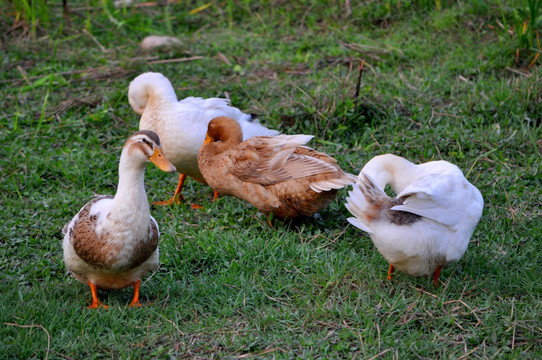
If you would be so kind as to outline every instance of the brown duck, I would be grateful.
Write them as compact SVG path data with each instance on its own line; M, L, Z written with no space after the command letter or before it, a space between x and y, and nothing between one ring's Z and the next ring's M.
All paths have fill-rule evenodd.
M311 216L329 204L337 194L337 190L355 182L356 177L341 170L335 159L326 154L304 146L313 136L307 135L279 135L271 137L263 136L252 137L244 141L241 128L235 120L227 117L218 117L209 122L207 136L198 154L198 166L207 183L218 193L235 196L249 202L265 214L275 216L282 219L290 219L302 216Z

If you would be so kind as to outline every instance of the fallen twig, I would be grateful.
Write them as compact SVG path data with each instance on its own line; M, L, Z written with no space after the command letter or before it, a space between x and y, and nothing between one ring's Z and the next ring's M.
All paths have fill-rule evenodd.
M112 61L111 64L112 66L101 66L99 67L82 69L59 72L52 74L53 75L58 75L62 76L71 75L76 75L88 73L95 73L102 70L110 70L110 72L118 73L118 72L124 70L114 66L114 65L120 61ZM25 76L24 70L22 68L18 70L21 72L22 78L4 79L0 81L0 83L15 83L25 81L31 86L30 80L38 80L46 77L52 75L51 74L40 76L33 76L29 77ZM140 61L147 61L147 63L151 63L159 57L154 56L152 57L136 57L128 59L127 61L133 63ZM87 77L82 76L82 79L86 79Z
M232 65L228 58L223 54L219 51L217 53L218 58L222 61L229 66L231 66Z
M190 61L199 60L203 59L203 56L192 56L194 57L190 57L171 59L155 60L146 62L149 64L161 64L168 63L185 62Z
M276 348L272 348L264 350L258 352L248 353L239 356L236 358L240 359L252 356L258 356L262 355L279 350L279 351L286 352L286 351L278 347L274 347Z
M360 91L361 81L362 74L364 66L364 60L361 60L359 68L359 70L356 87L354 99L355 105L356 108L357 106Z
M135 7L146 7L159 6L163 6L165 5L161 2L146 2L148 3L144 3L136 4ZM167 0L166 3L167 4L173 4L178 3L181 1L179 0Z
M392 348L389 348L379 353L368 359L369 360L373 360L379 357L392 350Z
M40 328L46 332L47 336L47 350L45 358L45 360L47 360L49 355L50 349L50 343L51 337L48 331L40 324L22 325L15 323L4 323L4 325L12 326L22 328Z
M506 67L506 71L507 70L515 74L521 75L528 78L529 77L530 77L533 75L529 72L524 70L511 68L510 67Z
M457 302L461 303L463 305L468 308L475 317L477 320L477 324L474 326L476 327L481 324L483 324L479 317L477 316L475 312L471 307L461 300L449 300L451 301L447 301L443 302L443 304L447 304Z

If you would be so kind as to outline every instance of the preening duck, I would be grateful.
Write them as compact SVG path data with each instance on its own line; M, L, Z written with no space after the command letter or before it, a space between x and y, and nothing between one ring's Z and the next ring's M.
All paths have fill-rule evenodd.
M129 102L135 112L141 115L139 130L151 130L157 133L161 139L164 153L166 157L177 169L180 174L178 184L172 199L155 203L165 205L180 202L183 198L181 192L186 176L190 177L201 183L206 183L198 167L197 160L198 152L205 138L208 123L215 117L227 116L236 120L242 128L244 139L254 136L272 136L277 135L278 131L268 129L260 124L253 115L244 113L238 109L229 105L229 100L218 98L207 98L189 97L179 101L170 81L163 74L150 72L139 75L131 82L129 88Z
M313 136L305 135L279 135L271 137L262 136L252 137L243 141L242 129L238 122L228 117L217 117L209 123L206 139L198 154L198 165L205 180L215 191L221 194L235 196L249 202L266 215L270 214L283 219L301 216L311 216L329 204L337 194L337 190L353 183L357 178L353 175L343 172L332 157L304 146Z
M144 130L132 134L126 141L121 154L119 166L119 182L115 196L97 196L85 205L63 229L65 235L63 240L64 260L67 270L80 282L89 284L92 295L92 303L89 308L107 307L100 302L97 295L97 288L106 289L119 289L130 286L134 286L134 294L130 306L139 306L139 292L141 277L159 265L159 254L158 245L159 231L157 223L150 214L149 206L144 186L144 176L146 164L151 161L163 171L174 172L175 168L165 157L161 149L159 137L152 131Z
M363 168L347 199L346 208L355 216L348 219L351 224L368 233L377 249L389 263L388 280L396 269L413 276L432 276L436 286L442 268L452 261L457 261L463 256L473 232L481 217L484 203L481 193L475 186L468 182L460 169L447 161L434 161L416 165L405 159L391 154L373 157ZM394 198L386 195L384 191L387 184L398 195Z

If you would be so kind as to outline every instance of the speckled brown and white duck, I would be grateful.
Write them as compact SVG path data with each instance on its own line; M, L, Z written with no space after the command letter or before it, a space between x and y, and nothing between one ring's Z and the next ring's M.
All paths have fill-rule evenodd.
M208 184L219 194L232 195L249 202L266 215L272 214L280 219L291 219L301 216L311 216L329 204L335 197L338 190L356 181L356 176L343 172L331 156L304 146L314 136L308 135L279 135L271 137L263 136L252 137L244 141L241 126L229 117L217 117L209 123L206 139L199 152L198 163L200 170Z
M432 276L436 286L442 268L452 261L458 261L465 252L474 230L482 214L484 202L480 191L468 181L458 167L446 161L433 161L417 165L401 157L390 154L373 157L363 168L347 199L346 207L356 217L348 218L350 223L369 234L375 246L389 263L388 280L396 269L413 276ZM384 191L387 184L398 195L394 198L388 196Z
M100 302L97 295L97 289L119 289L134 286L134 294L130 306L139 306L139 289L142 276L156 268L159 263L159 254L158 245L159 231L157 223L150 214L149 206L144 186L144 174L147 163L151 161L163 171L174 172L175 168L165 157L162 152L159 138L156 133L146 130L134 133L126 141L121 154L119 166L119 182L115 196L97 196L85 205L63 229L65 235L63 240L64 260L68 271L79 281L90 285L92 296L92 303L89 308L107 307Z

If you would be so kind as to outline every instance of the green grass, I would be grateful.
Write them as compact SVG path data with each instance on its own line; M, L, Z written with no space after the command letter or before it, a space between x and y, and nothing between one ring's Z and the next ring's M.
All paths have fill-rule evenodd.
M350 13L344 1L300 2L217 1L192 16L188 12L208 3L197 0L164 6L114 8L110 1L69 1L72 27L66 25L61 5L17 0L0 5L1 54L0 91L0 295L0 358L301 358L540 358L542 354L541 220L541 146L542 82L537 62L527 72L516 63L517 37L511 24L527 7L523 1L351 1ZM397 274L391 282L385 280L388 265L365 234L348 225L344 189L320 217L267 227L264 216L234 197L212 202L211 190L189 181L184 197L205 206L204 211L192 211L188 205L151 209L161 228L161 268L143 281L141 309L130 309L131 289L99 293L109 310L87 311L91 291L66 273L62 258L62 226L95 194L115 193L119 152L127 136L138 128L138 118L129 107L127 93L129 81L144 71L160 71L170 78L180 98L187 96L230 96L235 107L259 114L263 124L288 134L303 133L316 135L311 145L336 157L343 168L357 174L369 158L389 151L418 162L442 159L456 163L485 196L484 214L463 259L442 271L443 286L435 289L430 280ZM166 199L174 189L177 177L148 166L145 184L150 201ZM137 45L148 34L171 34L182 40L183 46L145 55ZM358 99L354 98L360 60L366 61ZM150 63L199 55L200 61ZM28 22L14 25L16 16ZM220 60L219 51L231 64Z

